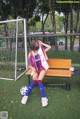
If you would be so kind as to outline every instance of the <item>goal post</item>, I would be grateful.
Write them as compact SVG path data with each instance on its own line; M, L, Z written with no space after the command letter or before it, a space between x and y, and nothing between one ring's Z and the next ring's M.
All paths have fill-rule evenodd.
M27 41L26 26L26 19L24 18L18 18L17 16L17 19L2 21L0 21L0 79L11 80L15 80L15 81L21 77L26 71L28 67L27 60Z

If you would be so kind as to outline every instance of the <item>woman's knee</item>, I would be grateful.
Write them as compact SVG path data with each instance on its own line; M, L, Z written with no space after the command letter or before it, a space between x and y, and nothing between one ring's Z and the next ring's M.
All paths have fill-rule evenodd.
M38 75L37 73L34 73L32 77L34 81L36 79L37 81Z

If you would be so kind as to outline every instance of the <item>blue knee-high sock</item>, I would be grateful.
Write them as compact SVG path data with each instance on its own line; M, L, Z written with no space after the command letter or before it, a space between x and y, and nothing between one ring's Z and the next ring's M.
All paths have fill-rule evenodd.
M44 86L41 80L38 80L37 82L40 89L41 94L42 98L46 97L44 89Z
M24 95L28 96L31 92L31 90L35 87L36 83L36 81L32 81L29 86L27 92L26 90L26 94Z

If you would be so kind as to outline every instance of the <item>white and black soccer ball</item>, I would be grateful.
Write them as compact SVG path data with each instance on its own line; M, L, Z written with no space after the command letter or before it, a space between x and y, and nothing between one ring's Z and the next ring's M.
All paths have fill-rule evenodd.
M26 86L22 86L20 89L20 91L21 95L25 95L25 94L28 89L28 87Z

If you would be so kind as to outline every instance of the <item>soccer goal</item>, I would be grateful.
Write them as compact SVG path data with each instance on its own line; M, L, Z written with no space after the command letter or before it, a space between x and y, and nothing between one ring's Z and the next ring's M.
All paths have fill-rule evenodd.
M26 19L17 17L17 19L2 21L0 21L0 79L11 80L15 80L15 81L21 77L26 71L28 66L27 61L27 43L26 28Z

